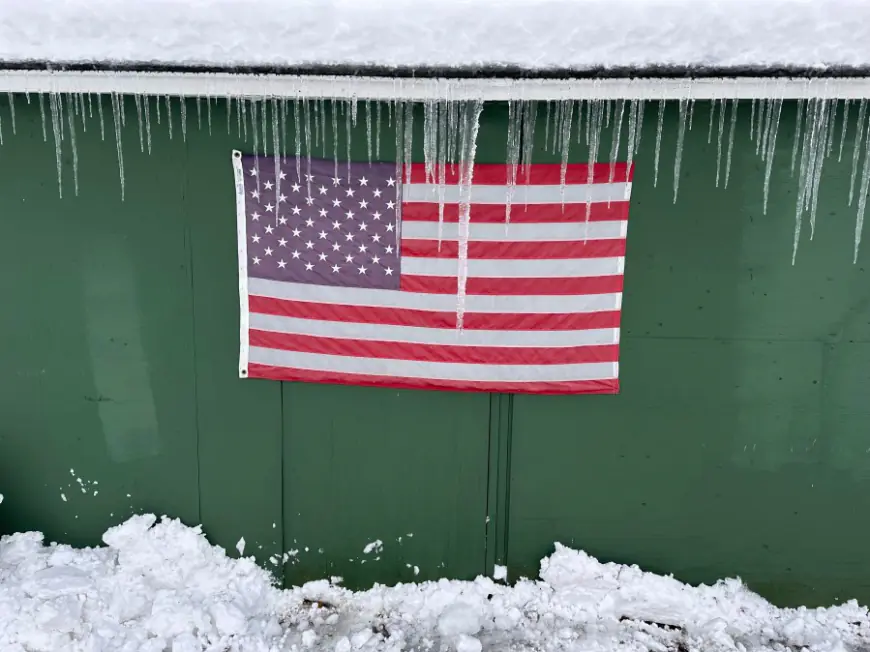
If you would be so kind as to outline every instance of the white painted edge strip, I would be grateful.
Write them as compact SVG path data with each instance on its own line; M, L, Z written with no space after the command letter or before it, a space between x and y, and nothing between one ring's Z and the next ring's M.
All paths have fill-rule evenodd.
M253 313L250 317L250 328L272 332L342 339L396 342L406 342L432 345L516 347L527 348L588 346L619 344L619 328L555 331L540 330L532 331L485 330L473 330L450 328L434 328L317 320Z
M527 223L479 223L471 222L469 230L469 241L504 242L531 242L621 239L625 239L626 221L611 221ZM403 238L410 239L439 240L439 222L427 221L403 221ZM454 222L442 224L441 240L451 241L458 240L459 232L459 224Z
M253 277L248 280L248 290L252 295L285 300L356 306L377 307L445 312L455 312L457 300L455 294L435 294L365 288L344 287L276 281ZM557 295L466 295L465 313L506 313L523 314L586 313L617 310L621 303L621 293ZM455 274L455 259L446 259L452 266Z
M257 347L251 347L251 361L258 364L318 371L412 378L426 378L442 380L457 380L487 382L514 381L519 382L551 382L585 380L613 379L618 377L618 363L609 362L565 364L503 365L434 362L410 360L360 357L310 353Z
M549 259L513 259L509 260L487 259L467 259L467 278L558 278L612 276L623 274L624 268L624 257L602 257L601 258ZM404 256L401 261L402 274L441 277L456 277L457 258L414 257Z
M240 331L239 364L239 377L245 379L248 375L249 343L248 333L249 329L248 321L249 317L248 284L247 257L246 209L245 204L244 174L240 151L234 150L232 154L232 162L234 174L236 201L237 234L238 268L239 277Z
M504 101L513 99L534 100L643 99L647 100L690 99L796 99L817 98L870 99L870 77L792 78L762 77L733 77L685 79L639 78L609 79L436 79L376 77L233 74L227 73L100 71L33 71L16 70L0 72L0 92L110 93L213 97L320 97L342 99L408 100L421 101L430 99Z

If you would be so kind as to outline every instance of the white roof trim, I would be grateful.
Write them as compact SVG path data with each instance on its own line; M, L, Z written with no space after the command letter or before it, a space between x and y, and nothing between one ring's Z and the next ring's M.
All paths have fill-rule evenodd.
M804 98L857 99L870 98L870 77L790 78L766 78L762 77L677 79L648 78L630 79L438 79L338 76L301 76L216 73L58 71L0 70L0 92L109 93L155 95L218 97L324 97L341 99L406 100L416 101L480 99L484 101L586 99L759 99L766 98L799 99Z

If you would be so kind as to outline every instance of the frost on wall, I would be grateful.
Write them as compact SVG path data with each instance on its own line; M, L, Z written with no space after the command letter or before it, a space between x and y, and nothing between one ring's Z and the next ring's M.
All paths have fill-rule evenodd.
M383 160L381 144L393 138L398 179L409 176L415 137L421 137L427 181L439 187L439 243L443 220L443 199L447 167L459 176L464 219L460 221L460 280L467 248L467 231L482 100L429 100L416 107L412 102L317 98L180 97L81 93L27 95L24 101L39 104L43 139L54 144L58 190L63 197L63 150L71 150L74 193L79 190L77 138L89 128L99 130L101 139L114 138L122 200L125 194L124 151L131 146L151 154L154 129L164 129L170 139L179 136L172 125L180 125L180 137L186 141L189 127L213 134L219 129L244 139L257 155L274 157L278 166L287 162L300 172L314 156L333 158L336 170L351 159L351 133L364 121L368 161ZM829 158L851 157L849 204L855 206L856 216L853 258L857 261L870 185L870 141L866 100L798 99L795 133L782 136L779 129L784 99L771 98L761 100L713 99L706 130L708 144L716 137L716 187L729 187L737 121L748 119L755 150L765 166L760 186L765 214L768 209L772 169L782 138L792 138L789 166L797 185L793 250L794 263L802 230L809 228L811 240L815 232L822 169ZM673 202L678 200L686 131L694 128L695 101L687 89L687 97L675 101L677 116L676 134L664 133L665 101L637 99L544 101L515 99L508 102L504 160L508 166L505 223L508 229L513 205L522 201L522 187L543 129L545 147L562 161L562 188L573 143L589 151L589 163L626 160L630 165L639 152L645 119L655 122L655 142L646 145L654 150L653 180L658 185L663 138L673 138L677 144L673 164ZM6 111L0 113L0 144L6 131L16 132L15 95L9 93ZM227 125L216 125L213 114L218 106ZM127 129L127 118L133 115L131 104L135 107L136 124ZM461 318L462 282L457 290ZM851 152L845 147L847 131L852 144ZM134 129L138 144L130 137ZM609 132L610 142L601 142Z

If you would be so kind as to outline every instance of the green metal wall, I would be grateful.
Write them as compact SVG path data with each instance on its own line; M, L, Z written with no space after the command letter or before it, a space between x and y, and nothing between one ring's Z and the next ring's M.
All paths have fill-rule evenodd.
M17 97L14 136L5 100L0 165L0 294L4 302L0 344L0 532L40 529L52 540L94 545L103 530L133 512L152 511L203 524L211 540L232 550L241 536L258 559L299 549L284 569L286 583L339 574L351 585L440 577L473 577L506 560L513 575L536 575L538 561L559 540L606 559L634 563L696 583L739 574L755 589L782 604L823 603L854 597L870 602L870 566L865 553L870 503L870 287L863 257L851 264L854 208L847 205L853 133L848 133L845 160L827 162L815 239L802 242L795 267L790 264L796 185L789 169L795 106L784 108L767 216L762 214L763 169L745 119L739 120L729 188L715 188L717 138L707 144L708 105L698 103L683 155L679 200L673 203L672 173L677 127L675 106L667 108L658 188L652 186L656 109L648 107L632 197L626 271L620 396L543 397L423 392L238 380L238 313L235 222L230 150L252 148L227 128L224 105L212 109L212 134L196 125L195 105L187 103L187 139L183 139L176 99L172 138L152 110L153 154L140 152L136 108L128 97L123 138L126 199L121 201L116 147L107 99L105 141L96 116L76 132L79 196L74 195L72 148L68 129L63 152L64 198L58 197L51 129L45 143L36 98ZM482 117L478 161L504 161L507 107L488 104ZM560 156L546 150L541 110L536 161L557 161ZM353 157L366 158L365 125L354 130ZM393 158L393 134L385 123L381 156ZM379 555L362 555L363 546L379 538L385 546ZM422 158L421 121L414 155ZM571 158L586 159L579 145Z

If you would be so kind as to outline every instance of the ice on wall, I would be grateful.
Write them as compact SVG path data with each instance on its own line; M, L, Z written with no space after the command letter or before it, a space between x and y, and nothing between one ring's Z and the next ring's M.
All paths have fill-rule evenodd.
M467 273L467 237L482 100L431 99L418 105L403 101L376 102L363 98L196 97L102 95L80 92L27 94L26 102L38 102L43 138L54 146L58 192L62 198L67 184L74 195L80 193L78 140L90 128L114 143L121 200L126 195L125 144L152 155L155 129L166 137L188 139L188 129L198 129L203 135L213 133L213 110L219 106L225 112L227 133L246 140L253 153L273 157L276 166L295 165L300 174L308 170L312 157L332 156L336 173L354 157L380 161L385 132L393 140L399 193L409 178L413 152L421 152L427 181L436 187L439 200L439 247L443 228L445 186L448 168L460 179L460 210L457 281L457 321L461 329ZM658 186L665 151L673 151L672 197L678 203L687 130L704 129L717 163L710 187L728 187L731 181L738 117L748 118L751 146L763 164L757 187L765 214L769 209L773 171L779 157L788 162L797 189L794 210L793 262L803 233L815 237L824 166L830 157L851 162L849 201L856 211L853 259L857 261L870 189L870 132L866 100L839 102L826 96L796 101L795 131L782 135L780 125L785 102L783 96L757 100L713 99L707 124L697 126L692 83L686 82L685 97L674 101L634 99L599 99L536 101L519 97L506 102L507 120L503 149L507 170L504 224L509 228L513 208L523 202L523 190L536 149L560 163L563 195L568 161L586 155L589 163L606 163L633 162L640 152L645 119L649 113L647 148L651 150L653 185ZM8 95L0 117L9 126L4 142L21 132L13 95ZM188 121L188 111L195 105L196 119ZM276 199L282 194L280 179L274 189ZM397 212L396 230L401 233L401 213ZM67 159L71 164L71 176L64 177ZM351 152L352 141L360 143L360 150ZM104 118L104 104L111 112Z

